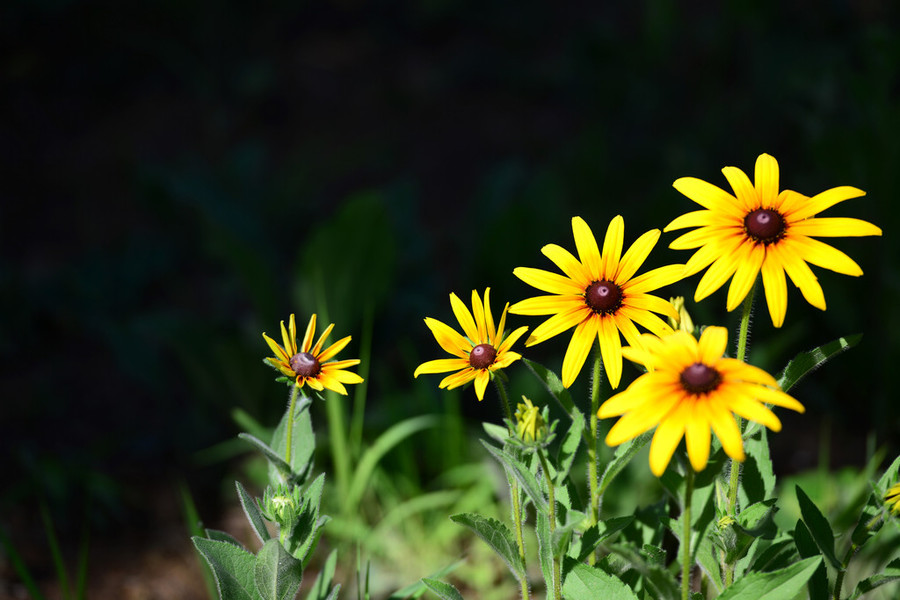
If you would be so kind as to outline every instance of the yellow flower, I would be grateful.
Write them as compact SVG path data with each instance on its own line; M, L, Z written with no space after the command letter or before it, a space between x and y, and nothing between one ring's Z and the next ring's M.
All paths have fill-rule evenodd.
M755 187L744 172L734 167L724 167L723 173L734 191L732 195L714 185L692 177L680 178L672 184L677 190L706 209L687 213L675 219L665 228L666 232L688 227L699 227L679 237L669 245L674 249L700 249L687 261L684 276L689 276L709 267L696 288L695 301L699 301L714 292L733 276L727 295L727 310L731 311L741 304L761 271L766 298L773 324L779 328L783 323L787 306L786 273L808 302L823 311L826 305L822 288L807 263L852 276L862 276L862 269L844 253L811 237L863 236L881 235L881 229L865 221L849 218L814 218L817 214L842 201L865 195L863 191L847 186L830 189L810 198L790 190L779 191L779 169L777 161L766 153L757 158L755 173Z
M601 254L592 231L585 221L579 217L571 219L578 259L559 245L551 244L542 247L542 253L562 271L562 275L538 269L521 267L515 269L514 274L529 285L551 294L523 300L511 306L511 313L527 315L553 315L534 330L525 345L538 344L575 326L562 366L562 383L568 388L578 376L595 340L599 340L601 355L611 386L616 389L620 381L622 369L622 352L620 331L630 345L641 345L637 323L657 335L666 335L672 332L671 328L653 312L660 313L675 319L679 315L668 301L646 293L680 280L684 265L672 265L656 269L635 277L636 272L646 259L658 240L661 231L653 229L639 237L623 256L624 222L621 216L615 216L608 227Z
M521 358L520 354L510 351L511 346L526 332L527 327L519 327L504 340L504 330L509 303L504 308L499 325L495 328L489 300L490 287L485 291L483 304L476 290L472 292L472 313L454 293L449 294L453 312L461 326L465 337L449 326L433 318L425 318L425 322L442 348L457 358L438 359L423 363L415 370L414 377L424 374L442 373L457 371L441 380L439 388L453 389L474 380L476 393L479 400L483 400L484 393L492 373L506 367Z
M893 513L900 516L900 483L897 483L886 491L884 499L886 504Z
M316 321L315 313L310 319L301 346L297 347L295 316L291 314L288 329L281 321L281 333L284 346L281 346L263 332L263 337L275 356L264 359L268 364L292 380L300 387L306 385L317 391L328 389L347 396L347 391L343 384L357 384L364 381L360 375L344 370L360 363L360 359L352 359L327 362L341 351L351 341L351 336L344 337L323 351L325 341L333 329L334 324L329 325L313 346Z
M547 430L547 425L538 407L534 406L528 397L523 396L523 403L518 403L515 415L516 423L516 430L518 438L525 442L539 442L546 436Z
M662 475L681 439L685 437L690 462L695 471L702 471L708 462L711 440L710 427L716 434L728 456L741 462L744 458L741 433L732 413L762 424L777 432L781 427L780 421L765 405L770 404L804 412L804 407L792 397L779 390L775 379L763 370L735 359L723 357L728 341L727 329L720 327L707 327L698 341L690 334L680 331L662 339L645 334L643 348L631 347L622 349L627 359L644 365L650 370L637 379L624 391L608 399L598 410L598 418L606 418L623 415L611 429L605 441L613 447L656 427L650 450L650 467L655 476Z

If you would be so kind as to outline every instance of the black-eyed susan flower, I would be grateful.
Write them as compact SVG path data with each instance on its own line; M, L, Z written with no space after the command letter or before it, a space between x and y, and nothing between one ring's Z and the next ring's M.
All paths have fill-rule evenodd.
M865 221L849 218L816 218L817 214L840 202L865 195L864 191L848 186L832 188L810 198L790 190L779 191L779 169L777 161L769 154L761 154L755 163L755 186L744 172L734 167L724 167L723 173L734 191L733 195L707 182L691 177L680 178L672 184L680 192L706 209L687 213L673 220L663 231L670 231L690 227L699 227L675 239L669 246L674 249L698 249L686 264L685 278L709 267L699 282L695 295L696 302L718 290L731 277L727 298L727 310L734 310L746 297L760 272L772 322L777 328L783 324L787 306L786 274L810 304L822 310L827 307L821 286L807 263L852 276L862 276L862 269L846 254L812 237L866 236L882 234L881 229Z
M624 391L608 399L598 410L598 418L621 417L610 430L606 438L607 445L615 446L656 427L650 450L650 468L657 477L662 475L684 436L690 462L695 471L703 471L708 461L711 442L711 429L719 439L727 455L740 462L745 458L741 433L733 415L763 424L774 431L780 431L781 422L765 404L770 404L804 412L804 406L780 390L775 379L765 371L735 359L723 357L728 341L727 329L720 327L706 327L698 341L690 334L680 331L661 339L645 334L642 347L629 347L622 349L627 359L647 366L648 371L637 379Z
M575 327L565 355L562 368L562 382L565 387L570 387L580 372L595 340L599 341L601 355L611 386L616 389L620 381L622 369L622 351L620 331L630 345L640 345L640 333L635 324L640 325L657 335L667 335L673 331L655 312L675 319L678 315L670 302L647 293L680 280L684 265L669 265L634 276L659 239L660 230L652 230L640 236L623 256L624 219L617 215L609 224L601 253L590 227L578 216L571 220L578 258L556 244L543 246L542 251L564 274L558 274L534 268L518 267L513 273L528 285L551 294L527 299L514 304L510 310L513 314L532 315L553 315L534 330L526 342L526 346L537 344Z
M900 515L900 483L897 483L887 490L884 497L886 505L895 515Z
M428 361L418 366L413 377L425 374L456 372L444 378L439 384L440 388L453 389L473 381L478 399L482 400L492 373L509 365L522 357L509 349L527 331L527 327L520 327L504 339L504 330L509 304L504 307L499 324L496 328L490 306L490 287L485 291L483 304L476 290L472 292L472 313L454 293L450 293L451 307L463 331L464 336L442 322L432 318L425 318L425 322L442 348L455 357Z
M328 362L351 342L352 336L344 337L327 348L323 349L326 340L332 331L334 324L329 325L313 345L316 323L316 314L311 315L301 346L297 346L295 315L291 314L288 328L281 321L282 347L263 332L263 337L275 356L264 359L268 364L294 382L299 387L306 385L317 391L332 390L343 395L348 395L344 384L357 384L363 382L363 378L345 369L360 364L360 359L350 359Z

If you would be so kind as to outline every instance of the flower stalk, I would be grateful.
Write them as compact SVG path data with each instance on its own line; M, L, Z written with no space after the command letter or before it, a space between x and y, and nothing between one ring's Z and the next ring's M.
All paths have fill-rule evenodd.
M543 450L537 447L537 453L544 474L548 489L548 496L549 506L548 513L550 538L552 541L556 528L556 513L555 488ZM553 584L553 592L552 599L559 600L562 598L561 593L561 578L560 559L553 553L551 547L552 574Z
M681 600L689 600L690 594L691 552L691 506L694 483L694 470L689 464L686 468L685 481L685 499L684 503L682 541L683 548L682 565L682 580L681 585L682 589Z

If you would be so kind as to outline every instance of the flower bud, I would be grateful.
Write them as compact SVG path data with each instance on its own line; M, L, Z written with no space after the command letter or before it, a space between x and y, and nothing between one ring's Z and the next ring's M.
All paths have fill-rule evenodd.
M674 307L678 315L678 319L675 320L670 317L668 320L669 324L673 329L683 331L693 335L695 330L694 324L689 314L686 309L684 297L680 296L674 298L670 298L670 302Z
M523 396L524 403L519 403L515 414L516 422L516 431L518 438L527 443L535 442L539 442L546 437L548 429L547 424L538 407L534 406L529 399Z

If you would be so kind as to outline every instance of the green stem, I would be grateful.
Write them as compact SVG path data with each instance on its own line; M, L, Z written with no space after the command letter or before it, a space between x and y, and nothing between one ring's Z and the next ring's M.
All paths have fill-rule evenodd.
M555 490L554 483L551 476L547 462L542 449L537 447L537 453L544 474L548 489L549 510L548 514L550 539L553 539L556 526L556 513ZM556 600L561 600L561 576L560 563L550 547L551 552L553 587L553 598Z
M691 549L691 505L694 483L694 474L692 466L688 465L686 469L685 483L686 487L686 494L684 504L682 542L683 549L682 564L682 600L688 600L690 596Z
M596 348L591 383L591 410L589 418L591 442L588 446L588 480L591 504L591 525L598 523L600 506L599 479L599 469L598 460L600 439L599 438L599 421L597 415L599 405L602 368L602 358L598 344Z
M848 550L842 562L841 567L838 571L836 576L833 595L833 600L839 600L843 581L850 562L860 547L854 541ZM880 512L867 522L866 529L871 530L881 519Z
M737 348L736 360L745 361L746 356L747 342L749 335L749 327L754 295L757 283L755 281L743 303ZM732 459L730 469L728 489L728 500L726 514L732 518L736 518L737 508L737 500L740 478L740 462ZM735 564L731 563L725 566L725 586L733 584ZM736 419L739 430L743 431L743 420L739 415Z
M517 482L514 477L508 476L510 487L513 515L516 533L516 538L519 555L523 566L526 565L526 561L522 517L522 507L520 501L519 487ZM514 423L507 392L504 383L500 376L496 376L492 378L506 413L509 425L509 434L512 436L515 432L511 428ZM530 596L527 579L524 575L520 581L522 596L523 600L529 600Z
M285 461L289 466L291 465L292 451L292 443L294 419L294 411L300 387L295 384L292 388L289 404L288 413L288 417L286 429L286 438Z

